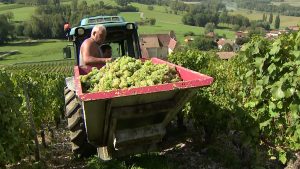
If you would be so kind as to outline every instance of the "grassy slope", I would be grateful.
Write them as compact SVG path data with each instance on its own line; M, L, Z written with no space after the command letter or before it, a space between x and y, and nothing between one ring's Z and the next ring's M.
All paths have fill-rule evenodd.
M233 14L240 14L246 16L251 20L261 20L264 12L253 11L251 14L249 11L250 10L246 10L241 9L231 12ZM286 16L284 16L280 15L280 21L281 19L280 26L282 28L284 28L288 26L297 25L300 21L300 17ZM277 14L273 14L273 24L274 24L275 19L276 15ZM269 15L268 13L268 17L269 19ZM275 25L271 25L273 26Z
M18 50L19 52L20 53L10 56L3 60L0 60L0 64L8 64L25 62L34 61L39 61L54 60L63 59L62 48L67 45L68 42L64 41L52 40L50 40L46 42L34 42L12 43L5 46L0 46L0 51L5 51Z
M289 4L293 6L297 6L300 7L300 1L298 0L286 0L283 2L274 2L272 3L276 5L285 4Z
M8 12L12 12L14 15L14 21L25 21L29 20L32 14L34 13L35 7L31 6L27 6L16 4L6 4L0 3L0 14L6 13Z
M149 33L167 33L171 30L174 30L176 34L178 39L182 42L184 38L183 35L185 32L192 31L197 35L203 34L204 32L204 28L202 27L183 25L181 21L182 15L176 15L168 13L165 12L165 8L161 6L154 6L154 10L152 11L151 11L147 9L147 5L137 4L138 3L133 3L133 5L139 7L140 11L144 13L144 17L149 17L149 18L153 17L156 18L156 25L154 26L140 26L139 28L139 32L140 34ZM122 15L121 16L125 17L126 20L131 21L136 21L140 20L140 13L124 12L120 14ZM217 29L216 32L217 33L221 35L226 34L227 38L234 38L234 32L228 30L222 29Z
M35 61L54 60L62 58L62 49L68 42L56 41L52 41L50 42L35 43L31 44L27 43L19 44L14 43L6 46L0 47L0 51L20 50L18 51L21 53L7 57L8 58L0 62L0 64L10 64L20 62ZM135 3L133 5L138 7L144 14L145 17L155 17L157 21L156 26L139 26L139 34L152 33L167 33L171 30L174 30L179 40L182 41L183 39L183 34L188 31L192 31L199 35L205 30L203 28L184 25L181 22L181 15L177 15L165 13L165 8L160 6L155 6L155 10L151 11L147 9L147 5L143 5ZM10 11L14 13L15 19L13 20L20 21L24 21L29 20L31 15L34 11L35 7L27 6L22 6L14 4L0 4L0 13L4 13ZM129 21L138 21L140 18L140 13L126 13L120 13ZM233 32L226 30L217 30L215 31L221 35L225 33L228 37L232 38L235 34ZM115 2L111 0L104 0L105 4L115 5ZM100 1L94 0L86 0L90 4L99 2ZM67 3L71 1L66 1L63 3Z

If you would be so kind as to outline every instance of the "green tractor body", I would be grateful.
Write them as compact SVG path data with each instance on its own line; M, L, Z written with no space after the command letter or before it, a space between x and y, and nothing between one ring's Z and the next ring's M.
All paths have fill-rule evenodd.
M96 24L103 24L107 30L107 35L105 43L112 45L113 57L117 57L127 55L138 59L142 58L140 48L137 27L134 23L126 22L122 17L114 16L100 16L98 17L86 18L81 21L81 25L70 30L69 34L69 38L73 43L77 64L74 69L74 78L70 78L70 83L65 89L65 93L66 116L68 120L68 127L70 131L73 152L82 156L88 156L97 152L99 157L104 160L125 156L154 151L158 148L158 144L166 134L166 126L182 108L186 103L195 93L199 87L211 84L213 79L210 77L184 68L156 58L151 58L151 62L155 64L165 64L174 67L183 81L157 85L126 89L122 89L90 93L83 93L79 76L89 73L93 69L89 66L80 66L79 60L80 47L84 40L90 37L91 31Z
M73 42L72 46L74 47L74 53L77 65L80 65L79 61L80 61L79 57L80 53L80 48L83 41L91 36L91 32L94 26L100 24L105 26L107 31L107 35L104 44L109 44L112 48L113 53L113 57L120 57L126 55L136 58L141 58L141 53L139 40L137 30L137 26L135 23L127 22L122 17L118 16L99 16L95 17L86 18L82 19L80 25L76 27L72 28L68 34L68 39ZM71 58L70 54L65 54L65 58ZM69 49L64 49L64 51L70 51L70 47Z

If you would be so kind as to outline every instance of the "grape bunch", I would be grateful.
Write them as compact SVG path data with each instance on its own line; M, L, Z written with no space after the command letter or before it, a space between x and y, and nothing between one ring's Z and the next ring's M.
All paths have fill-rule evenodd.
M94 92L111 90L128 88L148 86L167 83L176 82L181 80L177 73L176 69L165 64L154 64L149 60L143 62L140 60L132 58L128 56L124 56L119 58L112 62L108 62L105 66L98 70L97 68L93 67L90 73L85 75L81 75L80 78L83 88L83 92Z

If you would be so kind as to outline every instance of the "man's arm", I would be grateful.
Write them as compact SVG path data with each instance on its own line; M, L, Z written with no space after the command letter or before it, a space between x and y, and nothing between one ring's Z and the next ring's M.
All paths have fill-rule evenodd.
M84 64L85 65L105 64L109 59L107 58L99 58L101 57L99 51L98 46L89 40L88 40L82 44L81 51L82 56Z

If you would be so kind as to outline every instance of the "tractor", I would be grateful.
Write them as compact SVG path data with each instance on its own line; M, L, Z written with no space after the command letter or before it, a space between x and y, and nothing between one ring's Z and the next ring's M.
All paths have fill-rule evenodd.
M152 63L157 64L165 64L175 67L182 80L179 82L135 88L113 90L93 93L84 93L80 81L80 76L86 74L91 71L92 67L88 66L79 66L79 60L80 47L84 40L90 37L91 31L95 25L100 24L106 26L107 34L105 44L110 44L113 52L113 58L120 57L126 55L138 59L145 60L141 55L141 51L137 29L139 28L135 23L127 22L121 16L99 16L82 19L80 25L71 29L68 35L68 39L74 42L63 49L65 58L70 58L73 53L76 61L74 68L74 76L65 79L67 86L64 91L65 99L65 114L70 132L70 137L73 152L81 156L88 156L97 153L102 160L109 160L115 158L159 150L159 145L166 133L166 127L187 102L195 93L199 87L210 85L214 79L210 77L156 58L151 58ZM70 47L74 48L72 52Z

